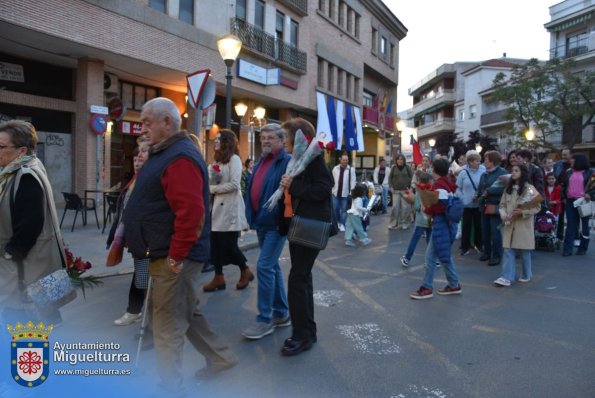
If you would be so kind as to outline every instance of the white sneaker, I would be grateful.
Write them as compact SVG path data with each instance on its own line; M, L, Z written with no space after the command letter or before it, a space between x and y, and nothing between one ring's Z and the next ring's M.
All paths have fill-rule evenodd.
M522 277L518 279L519 282L526 283L530 282L531 279L529 278L522 278Z
M242 335L248 339L257 340L274 332L275 326L272 322L268 323L255 322L254 324L243 331Z
M126 312L125 312L123 316L115 320L114 319L114 324L120 326L125 326L140 321L142 317L141 313L137 314L133 314Z
M364 246L368 245L373 241L369 238L364 238L361 242Z
M339 231L343 232L345 231L345 227L344 225L339 223L338 225Z
M579 247L580 245L580 241L581 243L580 239L576 239L575 241L574 239L574 245L575 247Z
M499 286L503 286L506 287L511 286L511 281L502 277L500 277L494 281L494 284Z

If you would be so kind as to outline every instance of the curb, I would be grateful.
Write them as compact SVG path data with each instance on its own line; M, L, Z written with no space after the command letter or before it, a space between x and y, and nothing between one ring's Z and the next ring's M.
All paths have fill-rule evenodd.
M134 267L129 268L120 270L116 272L104 273L92 275L100 279L110 277L115 277L120 276L129 275L134 273ZM238 245L240 249L244 252L259 247L257 240L252 242L248 242Z

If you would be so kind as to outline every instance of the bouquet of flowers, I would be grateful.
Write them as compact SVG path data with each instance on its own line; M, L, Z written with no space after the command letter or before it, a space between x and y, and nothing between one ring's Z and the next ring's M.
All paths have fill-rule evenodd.
M215 163L209 166L209 178L212 183L217 184L221 183L222 179L222 175L220 165Z
M91 263L89 261L85 261L80 257L75 257L69 249L65 249L66 259L66 270L74 286L81 288L84 298L85 296L85 288L97 286L104 282L95 276L82 276L86 271L92 267Z
M293 178L303 172L313 159L322 153L322 152L325 147L324 142L313 138L309 143L301 130L298 130L295 135L292 157L288 163L285 174ZM277 190L273 194L267 201L264 206L269 212L272 211L283 194L284 190L283 186L279 186ZM332 141L325 145L328 150L332 144ZM324 139L325 134L321 133L320 138Z

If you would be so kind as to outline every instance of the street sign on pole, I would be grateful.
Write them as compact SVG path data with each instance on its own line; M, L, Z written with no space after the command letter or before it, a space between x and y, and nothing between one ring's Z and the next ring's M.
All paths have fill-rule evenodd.
M210 74L210 69L206 69L204 70L200 70L191 74L187 75L187 79L189 96L190 101L193 108L197 109L199 104L200 98L208 78Z

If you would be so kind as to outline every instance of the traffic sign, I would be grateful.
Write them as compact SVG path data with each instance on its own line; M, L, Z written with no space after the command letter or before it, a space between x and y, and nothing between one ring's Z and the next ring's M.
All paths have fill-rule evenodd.
M191 104L195 109L198 107L201 96L206 83L211 71L208 69L203 69L205 70L200 70L191 74L187 75L187 79L188 87L189 97Z
M91 118L90 123L90 127L93 132L98 135L101 135L107 131L107 125L108 121L106 116L104 115L98 114L94 114Z

